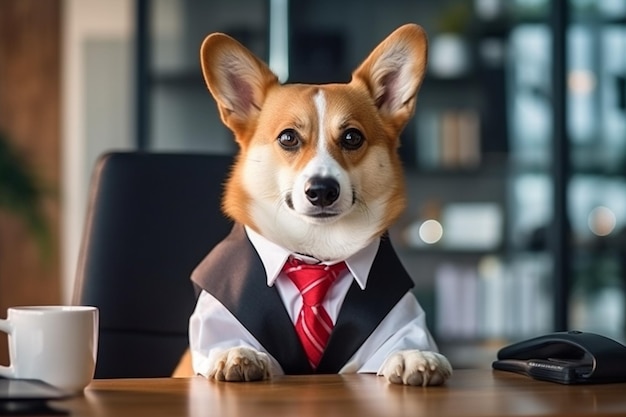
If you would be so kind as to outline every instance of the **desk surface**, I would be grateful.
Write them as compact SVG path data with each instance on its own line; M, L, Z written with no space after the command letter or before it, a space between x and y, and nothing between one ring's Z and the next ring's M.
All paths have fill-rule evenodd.
M626 384L582 386L569 386L537 381L516 374L487 370L458 370L443 387L408 387L388 384L383 378L372 375L351 375L291 376L275 378L270 381L250 383L223 383L206 380L200 377L186 378L95 380L85 391L84 396L54 403L54 407L70 411L72 416L152 416L217 416L221 417L240 416L296 416L300 417L369 416L513 416L524 415L541 416L626 415Z

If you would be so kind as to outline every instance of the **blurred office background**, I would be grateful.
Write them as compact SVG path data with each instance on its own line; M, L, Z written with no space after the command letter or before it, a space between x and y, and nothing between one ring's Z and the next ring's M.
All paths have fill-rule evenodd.
M113 149L140 149L149 151L234 153L236 149L229 131L223 127L199 71L198 52L204 36L213 31L229 32L270 64L283 80L309 82L348 81L350 73L384 37L404 22L415 22L425 27L430 39L429 70L419 96L416 114L403 134L401 154L405 164L411 205L391 232L396 247L415 280L417 297L428 312L430 326L443 350L457 366L487 366L504 343L556 330L575 329L598 332L624 342L626 305L626 0L267 0L0 0L0 130L43 185L42 208L52 245L38 245L25 220L14 210L4 210L0 194L0 313L11 305L69 302L88 196L89 177L98 154ZM0 164L0 189L8 180Z

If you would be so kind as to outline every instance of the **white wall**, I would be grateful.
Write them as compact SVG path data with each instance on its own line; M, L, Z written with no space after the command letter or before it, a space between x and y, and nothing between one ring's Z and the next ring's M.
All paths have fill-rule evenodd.
M94 162L101 153L111 149L127 149L133 147L133 90L132 86L134 13L134 2L129 0L65 0L63 5L62 110L62 222L62 293L64 302L70 303L84 221L89 181Z

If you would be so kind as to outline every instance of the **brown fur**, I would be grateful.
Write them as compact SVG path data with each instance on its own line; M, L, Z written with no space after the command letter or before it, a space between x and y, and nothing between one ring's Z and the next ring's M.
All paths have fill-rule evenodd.
M356 127L366 134L366 145L354 152L347 152L335 144L329 151L342 167L355 175L358 182L371 182L364 190L364 199L381 195L383 191L391 190L386 218L377 233L381 233L395 221L405 207L405 194L400 161L396 151L399 146L399 135L414 111L417 93L425 71L427 42L425 32L417 25L405 25L380 44L354 72L352 81L348 84L308 85L299 84L281 85L266 65L233 39L221 34L209 35L201 47L202 68L209 89L217 100L222 120L234 132L240 151L227 184L223 207L226 214L234 220L257 229L248 209L251 198L244 185L241 173L250 143L266 147L273 163L289 165L296 171L302 168L314 155L320 127L311 115L315 115L312 98L319 88L324 91L330 120L324 128L326 137L335 138L347 127ZM403 52L396 55L396 59L413 59L416 50L421 52L412 64L411 72L420 73L402 96L389 97L389 86L398 81L399 77L389 65L380 65L381 57L388 52L390 43L400 43ZM275 144L277 135L287 127L296 127L304 144L298 154L286 153ZM371 149L382 146L391 158L388 164L369 157ZM395 181L377 183L370 177L382 170L389 170ZM239 56L240 64L232 68L232 55Z
M236 41L222 33L208 36L201 48L202 67L207 85L217 102L222 120L233 132L240 149L225 191L223 209L232 219L253 229L265 238L289 252L309 255L323 262L346 260L380 237L397 218L405 207L404 177L398 152L400 133L414 112L417 92L425 74L427 45L426 35L419 26L410 24L398 29L385 39L353 73L351 82L344 84L309 85L301 84L281 85L267 66ZM439 385L453 372L446 358L435 352L406 349L390 353L378 372L391 382L412 385ZM220 380L254 380L270 378L268 355L246 346L237 346L220 353L208 373L208 377Z

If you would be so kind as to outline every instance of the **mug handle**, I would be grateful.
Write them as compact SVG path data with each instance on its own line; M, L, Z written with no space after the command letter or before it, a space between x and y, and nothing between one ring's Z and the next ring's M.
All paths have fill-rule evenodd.
M4 366L0 365L0 376L8 378L12 378L16 375L13 366ZM0 331L9 334L13 333L13 327L10 321L4 319L0 319Z

